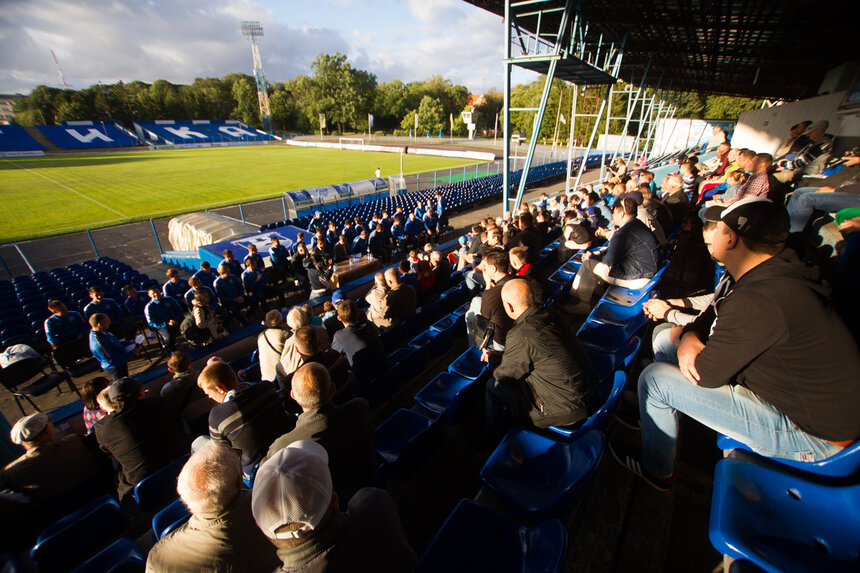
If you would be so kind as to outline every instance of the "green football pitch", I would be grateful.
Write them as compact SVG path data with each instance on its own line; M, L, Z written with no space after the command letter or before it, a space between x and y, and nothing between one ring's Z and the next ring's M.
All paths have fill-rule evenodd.
M401 173L399 154L269 145L202 149L165 150L31 158L0 159L0 242L8 242L106 226L280 196L286 191L372 178L378 166L384 176ZM475 161L442 157L403 155L403 174L410 174L449 169L480 163Z

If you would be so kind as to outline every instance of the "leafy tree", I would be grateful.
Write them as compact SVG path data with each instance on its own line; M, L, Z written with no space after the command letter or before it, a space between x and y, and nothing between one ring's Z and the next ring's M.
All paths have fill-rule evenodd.
M333 55L319 54L312 64L314 71L312 88L316 103L316 112L325 114L327 125L337 125L339 133L343 133L345 126L357 127L361 118L366 126L366 114L370 111L373 101L373 92L376 87L376 79L374 75L364 71L353 69L343 54L337 53Z
M440 101L426 94L421 100L418 110L418 117L419 129L421 132L428 131L433 135L446 126L446 117L443 106Z

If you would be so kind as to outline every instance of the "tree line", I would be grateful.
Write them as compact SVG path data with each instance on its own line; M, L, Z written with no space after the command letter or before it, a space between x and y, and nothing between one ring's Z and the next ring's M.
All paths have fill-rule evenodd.
M316 133L320 128L320 115L325 117L325 133L367 133L372 116L372 131L405 134L414 131L417 114L418 133L466 135L466 126L460 118L460 112L466 110L469 98L468 89L438 75L406 84L400 80L378 83L375 74L353 67L342 53L318 55L312 65L312 74L270 84L268 91L274 129L283 132ZM261 127L255 79L247 74L233 73L221 78L197 78L192 84L174 84L162 79L149 83L138 81L94 85L78 90L39 86L15 104L15 122L21 125L53 124L62 121L87 120L117 121L129 127L135 120L213 120L234 119L255 127ZM676 117L735 119L740 112L758 107L761 101L723 96L682 93L667 95L680 106ZM559 80L553 83L540 138L550 139L555 135L566 141L573 89ZM495 128L502 129L502 94L493 88L472 111L478 134L490 135ZM511 107L535 107L539 102L544 82L541 76L531 83L514 86L511 95ZM601 86L580 86L577 103L578 113L595 112L605 88ZM534 113L513 112L510 117L513 130L532 137ZM575 127L574 137L581 145L587 138L594 123L580 120ZM626 95L612 100L613 117L623 115L626 109ZM615 119L609 127L617 134L624 124ZM565 117L565 123L556 130L559 113Z

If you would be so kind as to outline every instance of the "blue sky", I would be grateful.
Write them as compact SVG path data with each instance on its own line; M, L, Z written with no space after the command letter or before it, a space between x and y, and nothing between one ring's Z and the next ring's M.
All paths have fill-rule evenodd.
M503 25L500 18L459 0L0 0L0 93L26 93L37 85L59 86L59 79L49 50L55 50L67 82L76 89L99 82L166 79L178 83L190 83L196 77L221 76L234 72L251 73L251 49L238 30L241 19L259 20L266 32L260 43L265 72L270 83L310 73L310 64L318 53L344 52L354 66L375 74L379 82L397 79L409 82L437 74L469 88L474 94L502 86ZM534 79L531 73L518 72L514 83Z

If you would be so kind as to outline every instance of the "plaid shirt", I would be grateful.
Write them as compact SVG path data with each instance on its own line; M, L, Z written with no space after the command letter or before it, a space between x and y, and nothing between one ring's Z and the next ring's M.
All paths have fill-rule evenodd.
M738 200L748 196L767 198L769 190L769 177L767 172L759 172L751 176L739 189L735 199Z

